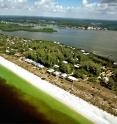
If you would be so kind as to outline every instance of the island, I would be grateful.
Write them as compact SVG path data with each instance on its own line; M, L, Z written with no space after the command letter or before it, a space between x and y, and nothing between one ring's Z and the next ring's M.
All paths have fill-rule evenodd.
M43 28L39 28L35 29L34 26L26 25L21 25L17 23L1 22L0 23L0 30L8 32L18 31L22 31L35 32L42 32L51 33L56 32L58 31L52 28L45 27Z

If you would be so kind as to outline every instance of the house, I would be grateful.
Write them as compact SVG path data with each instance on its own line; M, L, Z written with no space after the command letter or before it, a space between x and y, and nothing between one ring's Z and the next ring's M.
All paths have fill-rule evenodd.
M36 67L43 69L44 67L42 64L38 63L36 63Z
M85 53L85 50L81 50L82 53Z
M33 51L33 49L31 48L28 49L31 51Z
M49 73L53 73L54 71L54 69L50 69L46 71Z
M6 53L9 54L11 52L8 50L6 50Z
M72 76L68 76L67 79L72 82L75 81L79 80L78 79Z
M30 59L24 59L24 61L30 64L32 64L34 61Z
M117 65L117 62L114 62L113 65Z
M54 65L54 68L59 68L59 65Z
M85 55L89 55L89 53L82 53Z
M63 75L62 73L60 77L64 79L67 78L68 75L65 73L63 73Z
M103 79L104 83L108 84L109 80L109 78L107 77L103 77Z
M52 75L56 76L60 76L61 72L56 71L52 73L54 74Z
M62 61L63 64L68 64L68 62L66 61Z
M77 64L73 66L76 68L79 68L80 66L81 65Z

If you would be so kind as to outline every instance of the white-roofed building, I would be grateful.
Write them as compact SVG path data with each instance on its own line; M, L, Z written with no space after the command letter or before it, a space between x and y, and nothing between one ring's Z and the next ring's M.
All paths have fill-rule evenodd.
M77 64L73 66L76 68L79 68L80 66L81 65Z
M69 63L66 61L62 61L62 63L67 64Z
M117 65L117 62L112 63L115 65Z
M105 82L107 84L109 82L109 78L107 77L103 77L104 84Z
M56 76L60 76L61 72L56 71L52 73L54 74L52 75Z
M63 75L62 73L60 77L64 79L67 78L68 75L65 73L63 73Z
M77 81L78 79L72 76L68 76L67 78L68 80L74 82L72 81Z
M47 71L48 73L52 73L56 70L52 69L48 69Z
M36 63L36 67L41 68L41 69L45 67L39 63Z
M54 68L59 68L59 65L54 65Z
M25 59L24 61L30 64L32 64L34 61L30 59Z
M81 50L82 53L85 53L85 50Z

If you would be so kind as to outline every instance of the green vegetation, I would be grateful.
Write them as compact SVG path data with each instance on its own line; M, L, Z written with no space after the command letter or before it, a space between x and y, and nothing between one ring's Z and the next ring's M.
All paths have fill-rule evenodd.
M29 103L35 107L37 108L35 109L45 115L46 119L53 123L60 124L66 124L64 123L71 124L82 124L87 123L85 124L89 124L93 123L91 122L79 114L73 111L72 110L61 103L57 101L51 97L49 96L45 93L29 84L29 83L18 76L5 68L4 67L0 65L0 76L1 77L7 81L7 85L12 86L14 88L21 94L20 99L27 101ZM0 83L4 81L0 78Z
M117 32L117 21L111 21L107 20L109 21L103 20L94 20L82 19L78 19L58 18L42 17L23 17L25 16L21 17L12 16L8 17L10 16L6 17L8 16L2 16L0 19L0 21L7 22L17 23L28 24L39 24L43 26L52 25L58 26L63 28L67 27L71 28L75 28L84 27L86 30L88 26L100 27L102 29L108 28L106 29L110 30L116 30Z
M107 88L112 90L117 91L117 81L114 75L116 74L116 67L113 66L113 61L107 58L102 57L97 55L91 54L93 53L86 54L84 54L88 52L83 52L79 49L67 46L64 45L57 42L48 41L36 40L29 40L11 36L0 35L0 52L2 53L6 53L10 55L15 55L16 53L20 53L22 56L33 60L44 65L45 67L49 68L53 68L55 64L60 66L55 70L60 71L63 73L72 74L74 77L82 79L86 79L94 83L99 83L103 86ZM109 79L108 84L107 82L106 86L104 81L99 79L98 77L101 77L103 80L103 77L108 77ZM110 75L108 76L108 74L111 70L112 74ZM101 73L105 73L104 76L101 76ZM63 61L67 61L67 64L63 63Z
M57 31L51 28L44 28L34 29L33 26L22 26L18 24L11 24L7 23L9 24L4 23L0 23L0 30L8 32L15 31L23 31L36 32L47 32L50 33L55 32Z

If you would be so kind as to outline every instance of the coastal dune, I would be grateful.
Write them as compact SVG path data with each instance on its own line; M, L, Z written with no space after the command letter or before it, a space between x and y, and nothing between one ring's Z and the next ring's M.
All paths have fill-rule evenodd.
M53 97L57 100L64 104L73 110L79 113L85 117L92 121L96 124L116 124L117 122L117 117L114 116L110 114L87 102L76 96L71 94L60 88L52 84L47 81L43 80L39 77L18 66L15 64L7 60L2 57L0 57L0 65L4 66L5 67L16 74L29 82L29 84L30 84L39 89L43 91L49 95Z

